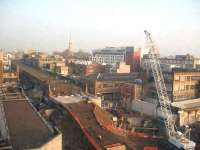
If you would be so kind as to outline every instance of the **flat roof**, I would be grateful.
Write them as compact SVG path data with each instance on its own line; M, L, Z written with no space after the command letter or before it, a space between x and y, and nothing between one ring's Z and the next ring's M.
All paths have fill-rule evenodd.
M11 144L14 150L15 149L27 149L38 148L43 145L47 142L52 138L55 137L53 133L50 129L45 123L36 111L31 105L26 98L26 97L19 93L14 94L14 93L10 94L6 93L6 97L3 98L2 101L3 106L5 115L6 123L6 127L7 125Z
M138 79L139 75L138 73L130 73L132 74L128 73L101 73L97 74L88 76L88 80L92 80L103 81L132 81L136 79Z
M200 98L196 99L193 99L181 101L175 102L172 103L172 106L182 109L187 109L200 108Z

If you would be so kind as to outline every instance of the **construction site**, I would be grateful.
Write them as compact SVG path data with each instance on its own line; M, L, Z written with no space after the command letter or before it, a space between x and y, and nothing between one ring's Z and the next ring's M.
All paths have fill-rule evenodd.
M158 57L150 33L145 31L147 46L151 59L150 63L155 84L158 100L156 110L159 108L160 116L152 117L148 111L151 106L146 106L146 113L132 109L136 103L132 102L130 107L128 102L125 106L119 96L114 100L108 102L117 104L110 107L105 107L106 99L102 100L102 97L98 97L98 93L93 95L82 91L81 87L75 79L64 77L62 78L57 75L51 74L41 69L26 64L22 61L16 61L13 66L16 72L10 73L6 73L3 68L3 61L0 61L0 81L1 119L1 129L2 141L0 147L11 149L29 149L33 148L44 149L45 147L53 149L76 150L199 150L200 135L199 131L200 125L197 121L189 126L181 127L177 126L177 121L172 108L166 88ZM142 91L141 85L133 86L135 92ZM123 88L131 84L123 84L115 81L118 86ZM131 79L141 81L131 75ZM136 94L134 100L141 97ZM104 83L102 84L110 88L108 84ZM28 140L27 137L29 137L35 140ZM128 96L125 89L124 95ZM105 90L105 86L101 87Z

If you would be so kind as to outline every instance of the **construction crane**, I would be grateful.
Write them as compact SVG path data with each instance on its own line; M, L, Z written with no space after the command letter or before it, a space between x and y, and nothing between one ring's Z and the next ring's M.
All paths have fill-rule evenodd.
M163 114L163 119L167 133L169 142L174 145L179 149L190 150L194 150L195 147L195 143L186 137L185 134L184 134L177 130L175 123L175 120L172 113L171 108L171 103L168 96L167 91L164 80L162 72L160 65L159 56L158 52L155 47L155 45L149 32L145 30L146 42L146 48L148 49L149 57L150 57L149 61L153 75L156 87L158 98L162 114Z

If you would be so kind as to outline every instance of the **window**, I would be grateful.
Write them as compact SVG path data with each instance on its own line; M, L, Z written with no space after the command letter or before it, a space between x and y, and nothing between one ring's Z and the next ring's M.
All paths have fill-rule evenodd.
M187 91L188 89L189 91L189 87L191 86L187 85L185 86Z
M191 85L191 89L195 89L195 85Z
M179 81L180 79L180 77L176 75L175 78L174 76L175 81Z

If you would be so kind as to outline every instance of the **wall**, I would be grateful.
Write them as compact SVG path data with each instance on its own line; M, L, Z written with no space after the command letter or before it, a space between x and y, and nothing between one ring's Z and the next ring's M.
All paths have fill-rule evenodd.
M197 121L200 121L200 108L196 110L185 110L179 111L179 125L182 126L187 125L193 123Z
M132 100L133 101L137 99L140 99L141 98L142 86L139 84L124 83L124 84L120 86L120 92L122 100L123 103L122 103L124 107L128 110L129 110L133 109L131 107Z
M134 100L132 103L132 110L136 111L149 116L156 117L158 116L157 111L156 105L151 103L139 100Z
M198 98L199 94L199 88L200 74L200 70L199 72L195 71L189 72L191 71L182 71L176 72L178 71L173 71L173 87L172 91L173 97L172 96L173 101L179 101L189 99Z
M130 73L130 65L126 65L124 62L120 62L119 67L117 70L117 73Z

